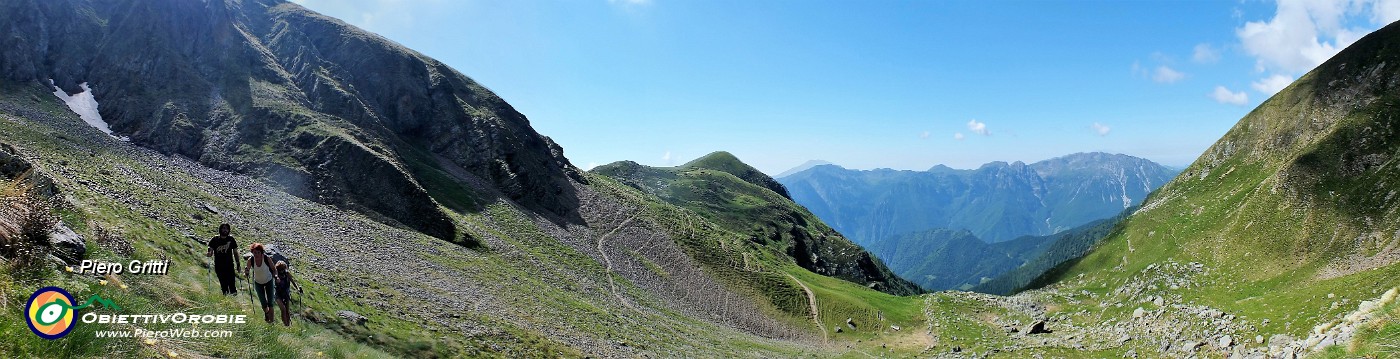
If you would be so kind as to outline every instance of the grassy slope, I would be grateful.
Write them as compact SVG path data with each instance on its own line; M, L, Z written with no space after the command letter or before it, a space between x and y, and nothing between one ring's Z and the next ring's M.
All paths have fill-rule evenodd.
M878 281L876 289L892 294L914 294L920 292L915 284L897 277L874 257L827 226L804 208L766 186L771 185L781 189L780 185L725 152L716 152L676 168L653 168L629 162L620 162L595 168L592 172L612 177L635 188L639 188L667 202L690 210L710 221L776 253L784 253L799 265L822 274L859 282ZM737 177L734 173L752 173L762 177L756 180Z
M750 208L770 205L777 198L755 198L741 192L720 202L712 198L690 197L692 186L739 186L741 180L726 172L704 169L654 169L650 176L632 176L627 179L654 188L668 188L683 199L666 200L596 173L610 171L595 171L590 178L595 185L628 195L617 196L644 203L650 218L662 220L694 215L714 225L702 226L702 239L682 242L688 252L707 266L706 270L726 283L754 296L754 300L771 304L772 315L784 318L786 322L812 330L816 329L810 319L809 303L801 287L785 275L790 275L812 290L817 299L818 317L830 340L828 348L840 350L847 355L892 350L896 353L914 353L924 349L928 341L917 328L923 328L926 321L922 311L923 296L895 296L836 278L820 275L798 266L785 253L786 248L753 240L765 226L782 218L747 212ZM682 238L695 238L686 231L687 225L667 225ZM847 325L847 319L856 324L854 328ZM843 328L839 334L834 331L838 326Z
M1400 96L1396 96L1392 66L1400 60L1400 29L1393 25L1367 37L1255 109L1181 175L1143 201L1144 207L1119 224L1089 253L1041 279L1051 285L1006 298L938 292L930 297L931 331L937 339L937 352L1015 358L1039 355L1051 357L1120 357L1130 352L1151 357L1227 357L1232 354L1214 343L1227 332L1239 346L1262 348L1254 339L1285 335L1299 341L1337 321L1400 284L1400 265L1394 264L1400 247L1400 155ZM1400 307L1391 302L1358 328L1354 340L1311 355L1324 358L1391 357L1400 354ZM1034 319L1047 319L1055 333L1035 336L1007 332L1000 322L1025 324ZM1208 307L1228 314L1229 323L1193 312ZM1147 319L1134 319L1135 308L1148 310ZM1166 298L1164 307L1152 302L1157 296ZM1017 305L987 305L1010 300ZM1163 326L1141 326L1156 321Z
M204 267L203 248L168 226L103 198L92 187L73 186L72 179L58 179L70 199L79 205L61 210L63 222L91 239L92 225L115 229L135 244L133 258L158 258L163 255L171 257L171 274L164 276L120 276L125 289L114 282L102 285L97 278L60 272L55 268L34 272L3 271L0 290L6 311L21 309L29 294L40 287L54 285L67 289L78 299L98 294L120 305L125 313L180 312L200 314L248 313L250 324L244 327L233 327L234 337L193 341L163 339L152 343L133 339L98 339L93 333L100 329L124 329L132 326L113 326L79 325L65 339L48 341L31 334L21 316L0 315L0 353L13 357L45 356L64 357L150 357L198 353L206 355L232 357L315 356L319 353L333 357L387 357L391 356L373 346L360 343L324 326L311 324L299 318L291 328L263 324L246 297L228 298L221 295ZM135 165L122 158L103 153L67 151L73 139L49 128L22 123L12 114L0 114L0 141L11 143L23 142L26 150L44 153L46 159L65 164L67 170L94 177L100 174L94 163ZM39 90L5 83L1 97L58 116L74 116L67 109ZM122 262L131 260L103 248L90 239L88 258ZM100 186L117 190L148 191L120 177L108 176ZM385 340L397 341L412 337L407 330L387 331ZM313 283L306 283L310 297L325 297L323 288ZM187 204L170 204L165 210L199 213ZM330 302L312 302L311 309L329 310ZM151 201L161 201L161 195L143 192ZM162 191L190 191L194 188L166 188ZM370 313L362 308L347 305L339 307ZM144 174L154 174L151 168L140 168ZM419 347L421 343L405 343L405 346ZM200 237L212 237L213 233L200 233ZM196 219L184 216L191 225ZM145 329L163 329L158 326L149 326Z
M1400 134L1395 127L1400 97L1384 85L1386 73L1372 67L1400 57L1400 48L1394 40L1400 28L1391 26L1369 36L1255 109L1183 174L1147 199L1147 207L1129 218L1094 251L1060 274L1058 280L1080 278L1088 290L1105 290L1127 280L1151 264L1168 260L1200 262L1213 270L1207 277L1208 285L1176 291L1187 301L1202 303L1260 322L1258 332L1266 337L1277 332L1305 338L1308 330L1354 309L1357 302L1374 299L1389 288L1400 286L1400 266L1393 263L1400 230L1396 192L1400 185ZM1355 345L1330 348L1328 356L1393 355L1400 326L1393 310L1366 328ZM1373 96L1374 101L1362 106L1351 105ZM1364 161L1372 154L1381 154L1380 160Z
M91 332L101 326L83 324L65 340L48 341L32 336L18 316L0 316L0 354L19 357L48 354L64 357L159 356L173 351L184 356L201 355L236 357L308 357L453 356L572 357L586 354L539 330L564 327L573 335L595 336L600 340L627 339L632 350L729 356L794 355L801 349L790 344L758 338L664 311L648 318L615 317L616 304L578 293L582 289L556 282L584 273L602 273L600 264L540 231L533 219L508 204L481 205L476 212L454 212L454 219L477 236L501 239L480 253L420 236L413 241L438 248L430 253L417 253L427 264L471 275L452 278L423 278L499 288L494 295L514 308L510 313L457 312L463 321L490 328L487 332L465 335L441 324L422 321L391 304L422 299L407 295L400 283L376 282L374 274L324 268L310 269L314 265L303 261L303 273L318 272L317 279L303 277L308 308L331 321L321 326L297 317L292 328L264 325L259 319L244 327L236 327L233 338L189 340L161 340L151 344L132 339L95 339ZM56 174L73 207L63 213L64 222L91 239L92 225L113 229L136 244L135 258L170 257L173 270L170 276L121 276L128 289L99 285L97 279L52 271L4 274L12 280L0 280L1 305L13 309L37 287L57 284L84 298L95 293L111 298L129 312L254 313L245 295L228 299L218 294L204 268L203 245L192 238L209 238L218 219L198 206L203 202L218 208L227 219L266 216L264 205L207 192L212 185L187 175L127 157L106 147L83 143L103 134L71 132L90 130L82 125L58 127L0 112L0 141L21 146L47 173ZM80 124L76 117L36 86L5 84L0 101L37 110ZM270 229L239 227L240 243L272 241ZM349 309L370 318L365 328L337 322L332 313ZM297 251L311 257L334 255L319 247L289 243ZM120 259L89 240L90 257ZM348 284L376 298L359 298L342 295ZM377 223L349 213L360 225L383 228ZM478 207L471 198L453 206ZM623 325L639 320L651 322L649 326ZM136 203L119 202L123 198L136 198ZM128 196L109 196L107 192L121 192ZM450 192L452 184L440 183Z

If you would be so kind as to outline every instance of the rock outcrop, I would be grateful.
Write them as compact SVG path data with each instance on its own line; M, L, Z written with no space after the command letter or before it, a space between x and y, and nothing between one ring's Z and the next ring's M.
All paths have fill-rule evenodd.
M533 131L525 117L487 89L445 65L378 36L281 0L174 1L57 1L23 0L0 4L0 21L7 36L0 40L0 79L47 87L49 79L69 93L77 92L79 82L89 83L111 128L139 145L191 158L211 167L260 176L301 197L349 208L447 240L460 236L439 203L475 203L503 196L559 223L578 223L577 200L570 183L584 180L552 140ZM447 173L429 180L424 175ZM435 198L447 195L476 198Z

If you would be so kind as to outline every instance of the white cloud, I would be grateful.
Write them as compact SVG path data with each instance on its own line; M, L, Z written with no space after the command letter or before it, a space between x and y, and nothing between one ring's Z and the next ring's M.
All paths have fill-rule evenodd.
M1174 83L1184 78L1185 74L1169 67L1165 65L1161 65L1156 68L1152 77L1153 81L1160 83Z
M1369 30L1345 25L1348 14L1357 11L1350 1L1327 1L1279 0L1274 17L1267 21L1248 21L1235 31L1245 52L1256 58L1256 70L1287 73L1296 73L1310 70L1353 42Z
M1400 19L1400 0L1379 0L1373 4L1371 21L1375 24L1382 26L1392 23Z
M973 119L967 123L967 128L974 133L979 134L985 136L989 136L990 132L987 128L986 124Z
M1276 12L1266 21L1251 21L1236 29L1235 33L1245 53L1255 58L1255 70L1268 75L1252 83L1252 87L1261 93L1272 95L1286 86L1292 79L1322 63L1369 32L1400 19L1400 0L1276 0Z
M1109 126L1102 124L1098 122L1094 122L1090 127L1092 130L1100 136L1106 136L1112 130Z
M584 169L586 171L590 170L598 166L599 165L595 162L589 162Z
M1217 86L1210 95L1211 98L1218 102L1223 104L1242 105L1246 104L1248 101L1248 94L1242 91L1238 92L1231 91L1223 86Z
M1289 76L1277 74L1273 74L1273 75L1256 81L1251 84L1252 88L1261 93L1268 95L1272 95L1283 89L1292 83L1294 79Z
M1146 78L1158 83L1164 83L1168 84L1177 82L1185 78L1186 74L1167 65L1159 65L1151 69L1144 67L1140 61L1134 61L1131 67L1131 72L1134 77ZM1171 62L1171 59L1166 56L1159 53L1153 53L1151 56L1155 62Z
M1214 63L1220 60L1221 56L1220 52L1211 45L1207 43L1199 43L1193 49L1192 60L1197 63Z
M930 132L928 131L924 131L919 134L919 138L924 139L926 139L930 137Z
M672 155L671 151L668 150L662 155L661 160L668 164L671 163L672 159Z
M961 141L965 139L965 135L963 133L959 132L958 132L954 134L953 138L958 141Z

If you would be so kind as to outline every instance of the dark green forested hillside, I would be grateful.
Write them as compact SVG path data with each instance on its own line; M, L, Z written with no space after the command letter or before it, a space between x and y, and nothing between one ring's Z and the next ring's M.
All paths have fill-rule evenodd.
M1018 267L1028 259L1037 255L1053 242L1051 237L1027 236L1013 240L991 244L986 243L966 231L955 231L943 229L907 233L872 243L868 249L878 257L882 258L897 274L918 284L927 290L940 290L953 289L966 290Z

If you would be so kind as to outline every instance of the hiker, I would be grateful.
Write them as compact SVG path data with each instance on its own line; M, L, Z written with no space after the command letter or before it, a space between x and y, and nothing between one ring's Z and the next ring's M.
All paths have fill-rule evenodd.
M213 257L214 263L214 271L216 272L222 293L226 295L237 295L236 275L237 271L241 271L241 261L236 260L238 244L230 234L231 228L230 224L224 223L219 226L219 235L209 240L208 245L207 257ZM234 269L237 264L238 269Z
M274 275L276 279L275 289L277 302L282 312L282 320L285 326L290 326L290 321L291 315L289 307L290 301L290 290L294 282L289 272L287 263L284 261L277 261L275 265L275 270Z
M250 280L252 281L255 294L263 309L266 323L273 323L273 309L272 304L274 300L274 277L272 268L273 264L269 256L267 256L263 245L259 243L253 243L250 247L251 256L247 265L244 269L244 274L246 278L251 274Z

